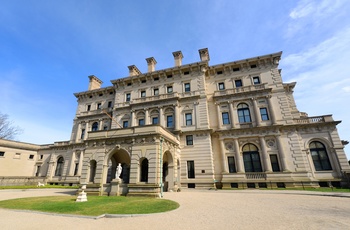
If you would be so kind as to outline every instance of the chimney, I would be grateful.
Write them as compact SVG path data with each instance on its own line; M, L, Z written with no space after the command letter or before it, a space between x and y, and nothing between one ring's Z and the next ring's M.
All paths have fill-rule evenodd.
M100 79L93 75L90 75L89 78L90 79L89 84L88 90L92 90L101 88L102 83L103 83Z
M146 58L146 59L148 66L148 72L152 72L155 71L155 67L157 63L155 59L153 58L155 57L149 57L151 58Z
M134 65L130 65L132 66L128 66L129 72L129 76L135 76L141 74L140 70Z
M202 48L204 49L200 49L199 52L200 57L201 61L210 61L210 58L208 48Z
M173 54L175 62L175 66L181 66L182 64L182 60L183 56L181 51L175 51L177 52L173 52Z

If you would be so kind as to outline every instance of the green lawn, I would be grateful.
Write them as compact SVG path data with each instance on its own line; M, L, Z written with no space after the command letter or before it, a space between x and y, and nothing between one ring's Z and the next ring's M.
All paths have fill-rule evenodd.
M41 211L46 212L93 216L98 216L104 214L146 214L164 212L173 210L179 207L179 204L173 201L164 199L152 198L130 197L118 196L88 196L88 202L75 202L76 198L75 196L54 196L52 197L40 197L24 198L0 201L0 208Z

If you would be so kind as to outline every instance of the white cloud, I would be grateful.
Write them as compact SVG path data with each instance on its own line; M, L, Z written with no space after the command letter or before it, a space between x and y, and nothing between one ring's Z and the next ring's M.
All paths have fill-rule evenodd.
M291 12L289 15L292 19L298 19L306 17L319 18L329 17L328 16L328 15L332 14L340 7L344 4L346 3L346 1L340 0L335 0L331 1L327 0L320 1L308 0L303 0L298 3L298 4Z

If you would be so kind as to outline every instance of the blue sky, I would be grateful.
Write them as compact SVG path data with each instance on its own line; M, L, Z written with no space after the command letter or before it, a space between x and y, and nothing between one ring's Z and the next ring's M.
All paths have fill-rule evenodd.
M146 58L154 56L157 61L157 69L172 67L174 63L172 52L181 50L184 56L183 64L199 61L198 49L208 48L211 59L211 65L282 51L283 55L280 65L284 82L297 81L294 95L299 109L313 116L332 114L335 120L343 120L338 127L341 139L350 140L350 110L348 101L350 93L350 2L346 0L316 1L279 0L221 1L198 0L154 1L98 1L2 0L0 6L0 111L9 115L13 122L25 130L17 139L21 141L42 144L69 139L77 103L73 93L87 90L89 75L94 74L104 82L103 86L111 86L110 80L128 76L127 66L135 64L143 73L147 71Z

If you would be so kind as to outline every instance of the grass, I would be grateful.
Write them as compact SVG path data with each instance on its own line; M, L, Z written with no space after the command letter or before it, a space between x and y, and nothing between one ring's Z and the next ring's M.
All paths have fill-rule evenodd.
M173 201L163 199L135 197L113 196L89 196L87 202L75 202L76 197L68 196L53 196L51 197L40 197L24 198L0 201L0 208L15 209L28 210L32 210L53 213L72 214L76 215L97 216L104 214L146 214L164 212L173 210L179 207L179 204Z
M68 189L77 189L80 187L78 186L71 186L55 185L48 185L37 187L37 185L24 185L22 186L0 186L0 190L3 189L44 189L51 188Z

